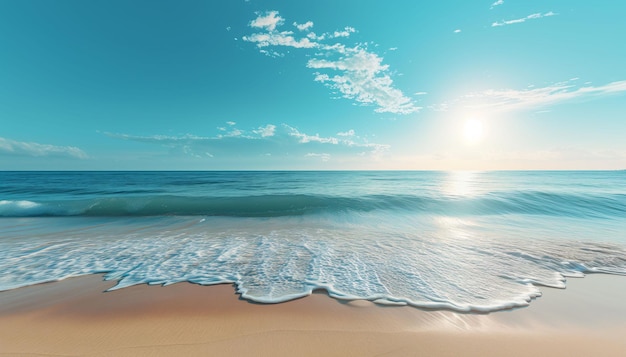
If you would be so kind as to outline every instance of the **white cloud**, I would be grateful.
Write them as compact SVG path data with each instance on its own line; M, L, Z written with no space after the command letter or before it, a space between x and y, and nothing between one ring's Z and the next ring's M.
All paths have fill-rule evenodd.
M299 142L304 144L314 142L337 145L340 141L339 139L332 137L320 137L319 134L312 135L308 135L300 132L296 129L292 127L288 127L289 132L288 134L293 137L297 138Z
M377 55L362 48L356 47L341 50L337 59L333 60L315 58L308 61L307 66L314 69L325 69L338 72L331 76L326 73L316 73L315 81L323 83L332 89L341 93L344 98L353 99L360 103L377 105L378 107L375 111L381 113L386 112L398 114L409 114L420 109L413 104L410 98L406 97L401 91L393 87L393 82L388 73L389 66L382 64L382 58Z
M491 27L496 27L514 24L521 23L525 22L525 21L533 19L537 19L545 17L549 17L557 15L557 14L551 11L544 14L539 13L535 13L522 18L497 22L492 23Z
M429 93L422 91L421 92L417 92L413 94L419 96L423 95L427 95Z
M349 37L351 33L357 32L356 31L353 27L345 27L344 30L340 31L335 31L332 36L333 38L344 37Z
M254 28L258 28L265 29L269 31L274 31L276 27L281 25L284 23L284 19L278 15L278 11L267 11L264 15L260 15L255 19L251 21L249 25Z
M243 129L233 128L239 135L219 135L212 137L206 137L189 134L176 136L160 135L144 136L110 133L104 133L110 137L125 140L154 144L168 148L174 154L179 154L197 158L226 158L243 155L248 156L262 153L267 156L280 160L287 155L304 156L309 153L325 152L330 160L331 155L339 157L368 155L376 158L389 149L388 145L372 143L355 135L353 130L348 131L345 136L339 135L337 137L306 134L286 124L278 125L268 124L249 131Z
M309 29L314 26L313 22L311 21L307 21L307 22L303 24L299 24L295 22L293 24L297 29L301 31L305 31Z
M243 132L241 130L234 128L236 129L231 130L231 131L224 135L222 136L235 137L243 135Z
M22 142L0 137L0 154L4 154L20 156L45 157L52 156L60 156L84 159L88 157L86 153L77 147L69 146L58 146L46 144L42 144L33 142Z
M467 108L498 110L499 111L508 111L521 110L546 106L578 98L590 98L615 94L626 92L626 80L622 81L618 81L599 86L588 86L582 87L574 85L570 81L559 83L544 87L521 90L509 89L502 89L500 90L492 89L476 93L472 93L464 96L461 100Z
M265 47L274 46L280 46L298 48L313 48L318 47L318 44L305 37L298 40L294 39L293 33L289 31L284 32L264 33L257 33L247 36L242 37L244 41L253 42L257 44L257 47L261 49ZM260 51L265 54L271 53L275 57L280 57L281 53L274 51Z
M319 41L323 41L327 38L328 34L325 33L321 35L318 35L314 32L310 32L306 34L306 37L312 40Z
M225 123L229 125L229 126L233 126L236 125L236 122L232 121L229 121Z
M345 55L336 61L331 61L324 59L313 59L309 60L308 65L311 68L327 68L342 71L361 71L369 73L374 73L388 70L388 65L382 65L382 58L375 54L359 48L352 49L347 49L341 54Z
M270 57L284 57L284 54L281 53L276 51L260 50L259 52L264 54Z
M355 131L352 129L349 130L345 132L338 132L337 135L340 136L353 136L355 135Z
M490 9L492 9L497 6L502 5L504 2L504 0L498 0L496 1L492 4Z
M308 153L304 156L307 157L309 157L318 158L325 162L329 161L331 157L331 155L327 153Z
M256 130L252 131L256 134L262 135L260 136L262 137L270 137L275 135L276 126L271 124L268 124L268 125L260 127Z
M318 35L308 30L314 25L309 21L304 24L293 23L302 32L302 36L297 36L291 31L280 31L276 29L284 23L284 19L278 15L278 11L270 11L260 15L250 23L251 27L266 30L243 37L243 40L254 43L261 53L274 57L281 57L280 48L316 49L313 57L307 63L308 68L319 70L315 75L314 80L324 84L345 98L353 100L360 104L377 106L375 111L381 113L408 114L422 109L415 106L410 98L405 96L402 91L394 87L390 74L389 66L383 63L383 58L370 51L363 44L350 47L340 42L330 44L322 42L330 39L343 40L356 31L353 27L346 26L342 31Z
M459 33L462 31L460 29L456 29L455 31L454 29L454 33Z

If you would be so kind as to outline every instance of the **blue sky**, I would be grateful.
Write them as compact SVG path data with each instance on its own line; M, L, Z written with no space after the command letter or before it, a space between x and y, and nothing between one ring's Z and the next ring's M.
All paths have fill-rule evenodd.
M565 0L411 1L270 1L248 0L184 1L58 1L1 0L0 13L0 170L96 170L347 169L487 170L498 169L625 169L626 159L626 46L622 45L626 27L626 2Z

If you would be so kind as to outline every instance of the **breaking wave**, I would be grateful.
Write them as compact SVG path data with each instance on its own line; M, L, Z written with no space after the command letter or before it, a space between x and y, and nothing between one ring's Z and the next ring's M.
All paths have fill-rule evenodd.
M197 197L166 195L158 196L123 196L76 200L37 202L24 200L14 201L6 200L0 201L0 217L77 216L121 217L126 216L220 216L243 217L273 217L344 212L364 212L380 210L399 211L433 214L471 215L521 214L538 215L550 215L576 217L612 217L624 215L626 211L626 194L595 195L561 194L546 192L507 192L467 198L447 197L434 198L426 196L404 195L368 195L356 197L345 197L297 194L240 196L230 197Z

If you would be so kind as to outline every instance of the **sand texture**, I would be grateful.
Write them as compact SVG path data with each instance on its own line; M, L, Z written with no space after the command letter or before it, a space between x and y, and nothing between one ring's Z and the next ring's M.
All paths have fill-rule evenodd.
M461 314L448 311L426 311L408 307L384 307L365 301L338 301L321 292L302 299L276 305L263 305L241 300L231 285L205 286L182 283L165 287L140 285L109 292L102 292L115 284L102 281L102 276L84 276L0 293L0 356L296 356L525 356L534 355L557 356L626 356L626 277L594 275L583 279L569 279L567 290L543 288L544 296L534 301L530 307L487 314Z

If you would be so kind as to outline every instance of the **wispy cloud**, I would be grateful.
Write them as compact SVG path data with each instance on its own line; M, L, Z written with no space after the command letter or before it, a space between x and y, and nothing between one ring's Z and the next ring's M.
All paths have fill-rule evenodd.
M462 32L461 29L456 29L452 32L457 33L461 33Z
M493 8L501 5L504 4L504 0L498 0L496 1L492 4L490 9L494 9Z
M626 92L626 80L613 82L599 86L577 86L571 80L543 87L520 90L510 89L492 89L463 96L460 101L464 103L465 107L477 109L487 109L501 111L509 111L529 109L547 106L570 100L581 98L591 98L617 94Z
M353 136L355 135L355 131L352 129L349 130L345 132L338 132L337 135L340 136Z
M318 158L325 162L329 161L331 157L331 155L327 153L308 153L304 156L307 157L309 157Z
M58 146L46 144L42 144L33 142L22 142L0 137L0 155L9 155L24 156L39 157L58 156L84 159L88 157L86 153L77 147L71 146Z
M543 14L541 13L535 13L527 16L523 18L521 18L510 20L504 20L500 22L496 22L492 23L491 27L496 27L514 24L523 23L529 20L537 19L541 18L546 17L556 16L557 14L551 11Z
M286 124L277 125L267 124L256 129L248 130L232 128L237 131L237 135L223 134L208 137L189 134L176 136L164 135L143 136L115 133L104 133L110 137L119 139L158 145L168 148L174 153L182 154L198 158L225 158L242 155L248 156L263 155L279 159L286 156L295 157L312 157L311 153L323 153L323 161L328 161L333 156L346 156L363 155L378 156L387 150L390 146L381 144L371 143L364 138L355 135L354 130L332 136L322 136L318 134L308 134Z
M310 20L304 24L292 23L302 33L297 35L292 31L281 31L277 29L286 22L277 11L271 11L261 14L248 25L255 29L263 30L243 37L244 41L254 43L261 53L274 57L280 57L284 55L281 50L290 48L305 49L311 51L309 55L313 57L307 61L306 66L316 70L314 80L324 84L342 97L353 100L362 105L373 105L377 107L375 111L381 113L408 114L422 109L414 105L413 101L400 90L394 87L390 74L389 66L383 63L383 58L368 49L367 44L358 44L351 46L339 41L344 41L357 31L353 28L348 26L336 31L323 33L319 35L309 30L315 25Z

